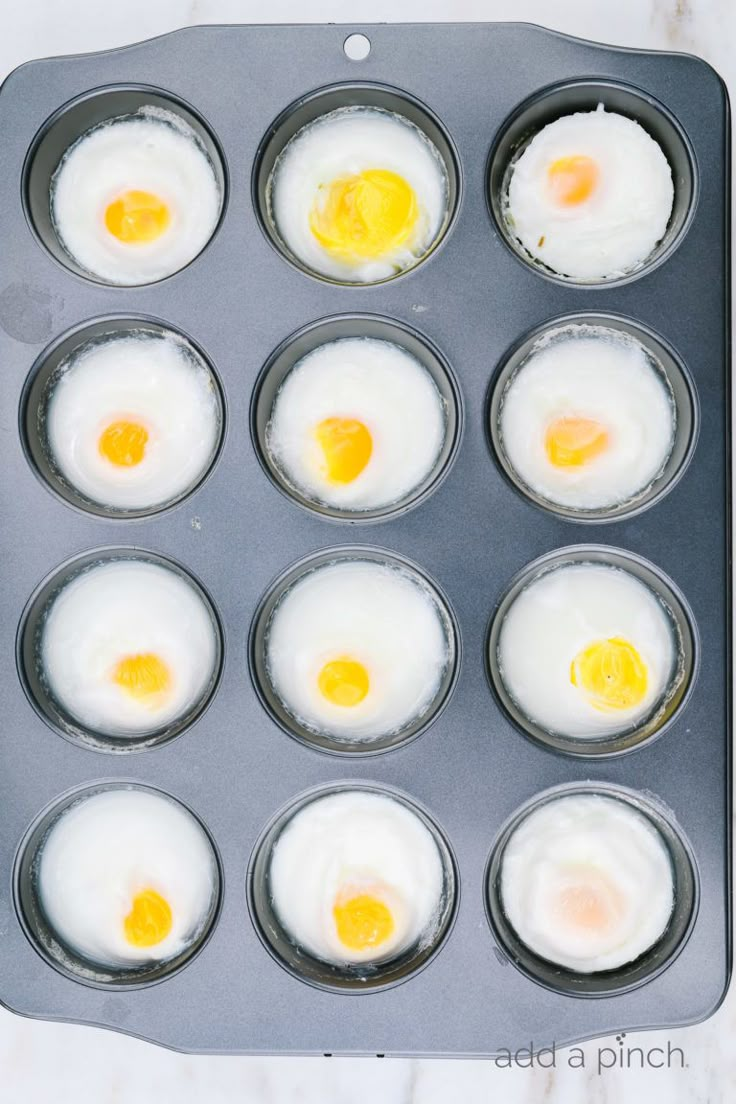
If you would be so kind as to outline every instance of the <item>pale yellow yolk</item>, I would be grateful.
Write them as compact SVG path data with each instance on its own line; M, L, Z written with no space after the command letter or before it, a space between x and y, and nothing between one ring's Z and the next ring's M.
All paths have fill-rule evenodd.
M359 662L347 656L343 656L327 662L321 669L318 676L318 686L321 693L331 704L347 708L356 706L365 698L369 690L369 676L365 667Z
M624 902L618 889L599 871L592 868L580 870L579 876L566 885L558 895L555 904L555 910L565 924L571 928L590 933L604 933L616 925L624 912Z
M545 447L549 461L556 467L580 467L597 457L607 449L609 441L608 431L601 423L591 419L579 417L562 417L553 421L547 428L545 435Z
M395 926L393 916L387 905L377 896L370 892L350 890L339 894L333 906L333 915L339 940L350 951L363 951L369 948L377 948L392 936Z
M552 163L548 170L548 182L555 202L563 206L575 206L587 200L596 188L599 176L598 166L592 158L582 155L560 157Z
M594 707L602 711L613 711L633 708L642 702L647 692L648 677L646 665L636 649L630 642L620 638L610 638L593 642L579 652L571 663L570 676L572 684L583 691Z
M355 480L367 466L372 454L372 437L366 426L358 420L350 418L330 417L321 421L315 428L315 435L324 456L327 478L333 483L349 483Z
M157 945L169 935L173 922L172 911L168 902L155 889L147 888L137 893L133 899L130 911L123 920L126 940L135 947L145 948Z
M132 697L146 705L155 708L167 694L171 686L172 680L169 668L155 653L144 653L124 657L117 663L112 676L114 682Z
M111 423L105 428L99 439L98 445L100 453L109 461L116 466L123 467L132 467L138 465L143 460L149 436L147 429L141 423L125 420L120 420Z
M369 169L357 174L341 176L321 188L310 215L310 227L314 236L330 254L345 260L377 259L386 256L408 241L415 228L419 213L416 195L410 184L399 175L384 169Z
M168 207L159 197L152 193L138 190L126 190L107 206L104 217L107 230L118 240L126 244L140 244L152 242L160 237L166 230L170 222L170 212Z

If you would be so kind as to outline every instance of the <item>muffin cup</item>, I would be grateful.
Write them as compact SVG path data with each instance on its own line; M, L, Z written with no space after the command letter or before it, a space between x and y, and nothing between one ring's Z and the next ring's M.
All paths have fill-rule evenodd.
M23 169L22 196L26 218L38 241L56 261L73 273L95 283L115 287L78 264L60 241L52 221L50 199L52 178L64 154L79 138L92 128L116 117L134 114L142 107L150 105L174 114L180 118L192 129L204 148L212 165L220 196L220 213L218 222L208 242L198 256L208 248L221 224L227 201L227 170L222 150L210 127L191 105L163 90L144 85L126 84L96 88L70 101L57 110L41 127L29 149ZM144 286L162 281L147 281ZM132 285L123 285L129 290Z
M313 788L300 795L279 811L264 829L256 843L252 853L247 876L247 899L252 920L261 941L277 962L296 978L318 988L344 993L366 993L395 986L415 975L439 952L453 925L459 901L459 879L456 862L448 840L427 811L402 792L391 787L361 780L347 780ZM353 791L375 794L395 800L419 818L431 834L438 848L443 868L443 888L439 909L430 931L423 933L419 940L399 954L382 962L339 965L319 959L294 941L275 910L270 889L270 863L275 845L293 817L313 801L335 794Z
M112 315L87 322L65 334L43 352L31 369L22 394L20 406L20 434L26 457L33 471L48 488L64 502L86 513L106 518L121 519L138 519L159 514L181 503L205 483L218 461L225 433L225 401L221 384L210 360L190 337L156 319L145 317L121 317ZM47 439L46 424L48 402L64 361L89 343L103 343L108 339L127 334L167 337L186 344L203 367L210 373L216 402L219 428L218 441L207 467L193 484L174 497L154 506L139 508L106 506L89 498L70 483L56 464Z
M219 617L211 600L199 581L176 562L154 553L131 547L95 549L69 560L51 573L33 593L22 615L16 641L16 662L21 683L30 703L39 716L58 734L84 747L98 751L117 753L136 751L168 743L195 723L207 708L219 683L223 654L223 633ZM212 675L200 699L183 715L161 726L139 733L115 736L91 729L77 720L56 700L43 673L40 652L40 646L44 620L52 602L65 586L86 571L99 565L123 561L145 562L167 568L187 582L202 600L210 616L215 636L216 652Z
M262 370L254 390L251 408L251 434L258 457L264 470L276 487L299 505L325 518L354 524L386 520L402 515L425 501L443 482L456 458L462 434L463 410L461 394L452 370L438 349L416 331L399 322L378 316L365 314L349 314L318 320L292 334L271 355ZM291 371L302 358L327 343L348 338L368 338L390 342L403 349L421 363L437 387L444 406L445 436L440 452L431 469L419 485L395 502L379 507L353 510L336 507L317 501L294 485L273 459L267 446L267 431L277 393Z
M461 189L459 161L451 139L442 124L429 108L406 92L379 84L352 82L318 89L302 97L290 105L275 119L262 139L256 156L252 180L253 204L263 231L269 241L283 257L301 271L323 282L352 287L365 287L395 279L417 268L433 253L447 236L459 206ZM296 257L280 236L272 214L270 200L270 180L277 158L292 138L305 126L333 111L348 107L378 108L402 116L417 127L433 144L444 162L448 185L447 208L443 224L430 248L410 266L384 279L357 283L332 278L312 269Z
M699 883L696 865L690 845L668 811L652 795L604 782L578 782L555 786L535 796L515 811L502 827L493 845L484 876L484 892L487 917L494 937L502 951L520 971L537 984L563 994L578 997L606 997L632 990L650 981L670 965L685 945L695 922L699 901ZM583 974L568 969L539 956L521 940L506 917L501 900L500 883L504 853L513 833L530 814L549 802L572 795L598 795L617 799L643 815L658 832L669 854L674 879L674 907L666 929L656 943L631 962L615 969Z
M694 153L684 129L671 113L651 95L635 87L614 81L589 79L569 81L539 90L520 104L500 128L490 152L487 171L487 193L491 217L502 239L514 255L540 275L565 284L609 287L634 280L657 267L669 257L681 242L691 223L698 197L698 180ZM602 103L606 110L634 119L659 144L671 168L674 187L673 207L664 236L647 257L635 268L623 274L589 280L566 276L551 269L529 253L515 235L506 216L505 207L512 167L538 132L560 117L580 112L594 111Z
M210 833L195 813L182 802L156 787L125 780L114 780L82 785L54 800L34 820L23 837L16 854L13 876L13 884L15 907L26 936L37 951L51 966L66 976L90 986L109 989L138 988L164 980L180 970L196 957L210 938L218 918L222 894L222 869L219 854ZM166 798L182 808L196 820L209 842L216 869L217 884L206 917L191 944L177 955L168 959L140 965L109 967L88 960L68 946L58 937L47 919L37 885L38 867L43 846L50 832L62 815L79 802L96 794L123 789L143 791Z
M698 636L692 611L673 581L647 561L631 552L603 545L577 545L550 552L527 565L512 580L493 613L487 637L486 662L490 686L499 705L513 725L526 736L554 751L586 758L613 757L641 746L662 735L685 706L696 680L699 660ZM643 719L617 733L586 737L576 737L553 732L526 715L505 686L499 666L498 647L503 623L514 601L527 586L553 570L575 564L599 564L623 569L649 587L662 604L670 620L677 654L675 674L663 696Z
M568 520L600 524L634 516L654 505L673 489L687 469L696 445L699 429L699 407L695 387L690 374L674 350L657 334L640 324L612 314L580 312L547 321L534 328L504 357L492 380L488 393L486 426L492 453L504 476L522 496L541 508ZM515 470L504 449L500 420L505 393L516 375L521 370L537 344L546 334L572 326L602 327L633 338L640 342L671 394L675 407L675 430L671 449L661 469L649 484L635 495L618 504L605 507L577 508L553 502L532 489Z
M420 735L439 717L451 697L460 669L461 647L459 629L455 615L446 596L413 562L394 553L367 546L346 546L318 551L292 565L272 583L258 607L251 627L249 645L249 663L252 682L265 709L280 728L295 739L317 750L343 755L364 756L379 754L406 744ZM267 670L266 647L271 619L280 601L295 584L315 570L330 565L352 561L367 562L397 569L410 576L425 590L433 601L443 624L448 646L448 658L445 669L434 697L422 714L410 720L397 731L379 737L356 740L334 736L309 725L295 717L280 698L272 684Z

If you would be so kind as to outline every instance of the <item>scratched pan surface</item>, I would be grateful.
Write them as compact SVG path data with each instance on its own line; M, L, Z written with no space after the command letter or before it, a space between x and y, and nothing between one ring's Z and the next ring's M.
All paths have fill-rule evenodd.
M729 973L728 461L728 109L722 81L698 58L604 48L522 24L346 27L201 27L108 53L30 62L11 75L0 94L0 377L2 381L2 606L0 616L0 999L22 1014L103 1025L190 1051L482 1055L510 1046L577 1040L616 1029L683 1024L709 1015L724 994ZM496 946L485 911L485 870L493 839L518 807L549 786L587 781L622 785L654 796L691 843L700 905L688 941L669 966L639 988L594 1000L554 991L533 981ZM513 575L541 554L582 543L613 546L646 558L672 578L692 609L699 640L699 673L690 699L661 737L615 758L574 758L528 740L514 727L489 690L484 655L490 614ZM366 757L328 754L288 737L264 709L249 675L248 642L251 620L269 583L293 562L317 550L352 544L383 548L416 562L446 594L457 618L463 651L457 686L436 724L404 746ZM455 923L437 956L402 984L359 994L321 990L294 977L266 951L249 914L245 879L254 844L277 810L310 787L356 779L402 789L437 821L454 851L460 892ZM489 381L507 351L546 319L586 311L610 313L652 329L676 351L693 379L701 431L687 472L651 509L614 522L582 524L553 515L521 497L490 454L485 427ZM351 313L380 315L419 332L439 350L455 374L465 412L462 440L449 476L414 509L377 524L335 522L299 507L273 486L256 455L249 409L259 371L288 335L323 317ZM128 989L89 986L53 968L31 943L17 915L12 875L19 843L44 807L79 785L119 779L157 786L185 802L204 820L219 850L225 888L212 938L185 968L157 984ZM610 286L582 287L549 279L521 262L498 233L486 202L487 158L504 120L539 89L581 78L631 85L674 115L691 145L697 196L689 227L668 257L650 271ZM113 546L135 547L173 558L202 582L223 621L225 664L210 707L178 739L120 756L63 739L29 705L16 668L16 631L28 599L49 573L75 555ZM378 286L341 287L317 280L285 261L266 238L253 208L252 173L260 141L284 108L315 89L347 82L375 82L416 98L440 120L456 151L460 181L458 212L441 246L413 271ZM110 315L152 318L189 334L219 373L227 415L227 433L214 472L196 492L172 509L147 519L112 519L82 512L49 491L31 468L19 434L19 405L28 374L41 352L70 330ZM218 139L228 171L227 206L214 241L190 267L157 284L126 289L102 286L62 267L30 230L20 195L24 160L37 132L61 105L96 88L141 84L191 104ZM351 62L342 49L347 33L363 30L372 42L368 59Z

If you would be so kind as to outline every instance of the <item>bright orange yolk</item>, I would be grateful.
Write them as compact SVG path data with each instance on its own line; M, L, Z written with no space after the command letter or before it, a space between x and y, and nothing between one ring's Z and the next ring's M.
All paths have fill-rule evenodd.
M114 682L133 698L153 708L157 707L169 691L172 681L169 668L155 653L144 653L124 657L117 663L112 676Z
M594 707L602 711L613 711L629 709L640 704L646 695L648 682L647 667L635 647L629 642L620 638L610 638L593 642L579 652L571 663L570 676L572 684L582 690Z
M365 891L343 891L336 899L333 906L333 915L339 940L350 951L363 951L369 948L376 948L387 941L393 933L395 925L391 911L379 897Z
M313 235L326 251L343 260L377 259L393 252L410 238L415 228L419 213L416 195L409 183L397 174L385 169L369 169L356 174L342 176L321 187L310 215L310 227Z
M619 890L600 872L590 867L580 871L559 893L555 902L555 911L568 927L592 934L597 933L602 934L615 926L622 916L624 909L624 903Z
M599 175L598 166L592 158L582 155L560 157L550 165L548 171L548 181L555 202L563 206L574 206L582 203L589 198L597 186Z
M333 705L348 708L358 705L368 694L370 682L367 670L361 663L347 656L343 656L327 662L321 669L318 676L318 687L323 697Z
M166 230L170 222L170 211L166 204L155 194L139 190L126 190L107 206L104 217L106 229L119 241L126 244L140 244L152 242L161 236Z
M100 453L109 461L116 466L123 467L132 467L138 465L143 460L149 436L147 429L141 423L125 420L120 420L111 423L105 428L99 439L98 445Z
M371 457L373 447L371 434L365 425L358 420L350 418L330 417L322 420L316 427L315 434L324 456L327 478L333 483L350 483L358 477L367 465Z
M157 945L165 939L171 931L173 920L171 906L155 889L147 888L137 893L133 899L130 911L123 920L126 940L135 947L145 948Z
M577 417L562 417L553 421L547 428L545 435L545 447L549 461L556 467L581 467L605 451L609 443L608 431L601 423L592 419Z

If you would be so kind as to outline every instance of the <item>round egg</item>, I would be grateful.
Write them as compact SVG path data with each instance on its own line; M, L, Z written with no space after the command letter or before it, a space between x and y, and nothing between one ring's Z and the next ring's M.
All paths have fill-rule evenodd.
M67 581L52 600L41 626L38 658L41 674L52 696L72 719L95 733L113 737L138 736L161 730L189 714L203 699L214 681L219 649L218 632L211 613L197 590L175 570L144 560L125 559L99 562Z
M86 131L64 154L52 178L50 204L53 226L63 247L79 266L105 283L121 285L145 284L163 279L185 266L201 252L216 228L223 203L213 164L197 134L179 115L148 104L131 115L117 116Z
M499 427L503 452L523 483L549 502L581 510L611 507L625 503L646 491L663 469L673 447L676 415L672 392L663 375L638 340L606 327L573 325L549 333L542 337L511 379L501 398Z
M674 902L674 876L668 850L658 830L646 817L624 801L600 795L568 795L545 802L523 818L512 833L503 853L500 876L501 905L508 919L521 941L540 957L581 974L615 969L634 961L658 941L669 924Z
M365 741L396 733L428 712L436 697L454 650L449 617L419 577L402 568L358 559L333 562L310 570L287 590L274 609L266 634L266 666L273 689L289 713L303 726L339 739Z
M530 255L556 273L583 281L621 276L643 265L665 234L673 207L674 189L671 168L659 144L636 121L600 106L594 111L580 112L559 118L538 132L511 166L504 212L509 229Z
M522 590L513 601L501 626L498 644L499 674L509 694L525 715L550 733L584 739L609 735L631 729L654 713L661 705L679 675L679 658L673 623L663 603L648 586L624 569L601 564L579 563L560 566L541 574Z
M86 343L63 362L52 378L45 398L44 421L46 445L52 464L66 482L95 504L119 510L139 510L161 507L182 496L202 479L212 463L221 436L221 414L217 388L211 371L192 346L177 336L128 331Z
M276 396L266 436L268 452L286 480L315 502L347 510L367 510L390 506L410 494L428 477L437 461L445 439L446 417L444 401L427 370L410 353L394 343L370 338L346 338L324 344L300 360L289 373Z
M323 961L339 964L378 962L394 958L412 946L431 940L440 914L444 887L443 863L434 837L419 817L404 804L387 796L356 790L347 790L313 800L293 816L277 840L270 862L269 881L275 911L292 940Z
M211 843L198 821L180 804L160 794L137 788L106 789L78 800L59 816L43 841L37 863L37 893L47 921L57 938L74 952L93 963L124 970L177 957L199 939L212 913L219 882L217 862Z
M448 178L445 163L434 145L420 129L401 115L373 107L346 107L328 113L302 128L286 145L276 161L268 187L269 211L281 240L298 260L315 273L346 283L367 283L381 281L416 264L434 246L448 218Z

